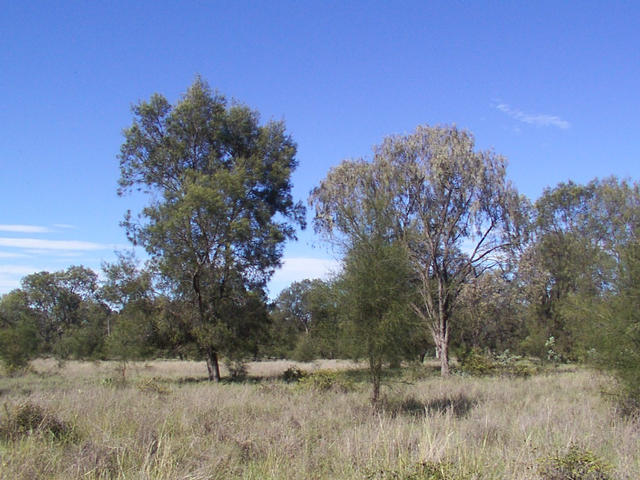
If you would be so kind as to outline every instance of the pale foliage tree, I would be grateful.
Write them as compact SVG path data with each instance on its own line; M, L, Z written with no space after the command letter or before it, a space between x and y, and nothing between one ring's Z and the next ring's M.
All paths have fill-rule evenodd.
M387 137L380 146L375 147L373 161L348 160L332 170L311 195L310 203L315 206L315 226L333 241L346 247L368 233L367 228L377 216L387 216L390 220L387 234L404 242L409 253L417 284L418 298L412 302L412 308L430 330L440 355L442 375L449 374L448 350L452 317L458 296L463 286L487 270L507 261L507 252L516 246L527 225L526 202L506 180L506 160L492 151L476 151L472 134L453 127L419 126L413 134ZM366 188L355 188L366 174L373 179Z

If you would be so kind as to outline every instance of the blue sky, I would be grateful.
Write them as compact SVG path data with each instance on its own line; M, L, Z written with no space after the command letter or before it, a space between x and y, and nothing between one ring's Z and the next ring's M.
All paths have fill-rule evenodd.
M640 2L576 2L290 1L127 1L20 2L0 0L0 294L18 286L20 277L39 270L59 270L78 263L98 270L101 262L114 260L114 249L128 249L127 239L118 224L127 208L140 208L142 199L115 195L122 130L132 122L130 105L159 91L174 103L199 74L222 93L259 111L264 120L283 119L298 145L299 167L293 177L295 198L305 201L310 190L342 159L371 155L371 147L391 133L409 133L419 124L454 124L474 132L479 149L491 148L509 158L509 177L520 191L535 200L546 187L568 179L583 182L612 174L637 180L640 151L640 29ZM271 282L272 295L295 280L320 275L336 261L309 228L285 249L285 266Z

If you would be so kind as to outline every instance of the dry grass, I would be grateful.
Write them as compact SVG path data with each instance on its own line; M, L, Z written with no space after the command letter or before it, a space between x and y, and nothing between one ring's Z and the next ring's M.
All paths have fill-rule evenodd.
M384 389L385 400L380 410L369 406L369 384L354 382L352 388L321 391L283 383L276 378L292 364L307 370L357 368L349 362L298 364L291 362L263 362L249 365L253 380L246 383L212 384L204 381L204 363L169 361L140 362L129 369L129 380L125 386L105 380L116 376L116 365L106 362L97 364L69 362L61 368L53 362L40 360L33 365L36 372L21 378L0 379L0 402L7 404L7 411L24 402L37 405L74 428L74 440L63 442L41 435L27 433L20 438L0 442L0 479L229 479L341 479L406 478L421 461L449 462L474 479L536 479L540 459L562 452L574 443L584 446L613 466L615 479L640 479L640 424L617 417L614 408L600 394L608 379L585 370L568 371L522 379L453 377L446 379L431 377L413 382L393 381Z

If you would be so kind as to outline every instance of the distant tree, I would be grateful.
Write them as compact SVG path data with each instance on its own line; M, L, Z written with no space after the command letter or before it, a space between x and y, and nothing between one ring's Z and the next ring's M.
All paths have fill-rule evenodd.
M519 289L509 272L504 272L498 269L482 273L474 282L467 283L461 290L454 315L457 320L452 327L452 336L453 344L464 349L486 349L496 352L502 352L506 350L517 351L526 332L525 325L522 319L523 314Z
M340 321L340 308L338 304L339 288L337 279L333 278L329 280L313 280L309 289L305 296L311 316L311 322L309 333L305 333L300 339L294 352L295 359L308 360L316 358L337 358L345 355L344 340L341 330Z
M249 333L236 324L237 305L251 307L256 298L264 299L263 289L280 261L284 240L295 237L295 224L304 225L304 207L292 201L290 176L296 165L296 146L280 121L260 125L257 113L242 105L228 105L224 97L213 93L205 82L198 78L174 107L162 96L157 94L133 107L134 123L124 132L125 140L120 153L120 195L137 188L151 195L152 200L136 219L128 212L124 224L132 241L145 247L165 281L166 291L190 304L195 309L188 328L206 359L210 379L219 379L218 355L225 352L235 332Z
M419 126L413 134L389 137L375 149L373 162L347 160L332 170L327 177L312 193L310 201L316 207L315 224L318 230L348 239L368 234L367 225L372 225L372 215L382 215L393 219L392 234L406 244L412 263L419 295L411 304L431 333L441 358L441 371L444 376L449 373L448 352L452 317L461 289L484 272L505 261L505 253L517 243L527 221L523 206L527 204L510 185L505 176L505 160L492 152L475 151L473 136L454 127L437 127ZM363 174L375 177L371 188L361 189L355 187Z
M72 266L63 271L53 272L39 272L23 277L21 284L29 307L34 315L36 327L45 353L52 353L64 357L71 355L81 357L87 353L86 347L91 344L98 348L101 344L106 333L101 325L106 318L106 311L97 298L98 282L97 274L84 266ZM88 344L88 335L93 337Z
M132 251L128 253L119 252L117 256L117 261L113 263L104 263L102 267L105 278L100 289L100 296L113 310L109 324L109 334L107 342L107 351L110 357L120 361L124 379L126 375L127 363L131 360L142 358L150 354L154 349L156 310L151 271L140 267Z
M153 277L149 269L141 268L133 252L117 252L117 261L113 263L104 262L102 266L104 277L99 293L100 297L115 311L121 311L128 308L139 308L150 311L154 298Z
M305 280L298 282L294 282L288 287L282 291L270 306L271 326L270 334L271 346L268 353L276 356L290 358L297 344L303 335L308 333L311 323L311 309L309 303L308 293L311 286L311 280Z
M8 293L0 296L0 328L8 327L17 323L26 317L34 317L34 312L30 309L27 296L23 289L14 289Z
M544 354L544 343L550 336L554 337L556 351L566 358L575 358L579 348L576 344L576 334L581 331L580 321L576 321L570 304L576 296L586 299L595 299L611 291L618 274L622 248L634 240L632 233L637 228L640 221L640 193L638 185L612 178L594 180L585 185L580 185L570 181L545 190L543 194L535 203L535 226L532 242L521 257L519 269L529 307L528 318L529 336L523 345L532 353Z
M283 321L291 325L296 331L308 334L311 327L312 319L311 292L316 281L305 279L305 280L294 282L280 293L275 302L277 309L283 317Z
M6 370L12 373L26 367L29 361L36 356L39 348L39 341L33 312L28 307L26 296L22 290L16 289L0 297L0 358Z
M338 320L335 293L332 282L318 279L306 279L298 282L294 282L280 293L271 308L272 326L272 351L278 351L282 355L302 361L308 361L318 358L334 358L340 350L338 338Z

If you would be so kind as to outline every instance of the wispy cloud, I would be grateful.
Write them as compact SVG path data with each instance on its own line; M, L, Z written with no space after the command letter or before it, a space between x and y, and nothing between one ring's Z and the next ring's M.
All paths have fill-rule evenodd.
M6 252L0 251L0 258L15 258L26 257L29 256L22 253L10 252Z
M0 224L0 231L4 232L21 233L46 233L52 231L48 228L43 226L31 225L7 224Z
M86 254L86 250L82 251L74 250L57 250L49 249L51 250L42 249L38 250L30 249L25 249L22 251L30 256L44 256L61 258L80 257L84 256Z
M30 274L40 270L37 268L32 266L20 265L0 265L0 275L15 275L22 276Z
M500 111L521 122L537 126L549 126L564 129L570 129L571 123L557 116L548 114L535 114L527 113L517 109L513 108L507 104L503 103L499 103L494 107Z
M3 292L5 293L10 291L20 286L20 280L17 278L6 278L0 275L0 296Z
M108 245L91 242L70 240L52 240L28 238L16 238L0 237L0 247L9 247L36 250L58 250L87 251L113 249L113 245Z
M0 264L0 296L3 294L20 287L20 282L22 278L33 273L44 270L43 268L38 268L34 266L24 265L6 265Z
M56 228L63 229L77 229L77 227L75 225L59 223L60 224L54 224L52 225Z

